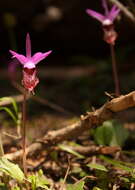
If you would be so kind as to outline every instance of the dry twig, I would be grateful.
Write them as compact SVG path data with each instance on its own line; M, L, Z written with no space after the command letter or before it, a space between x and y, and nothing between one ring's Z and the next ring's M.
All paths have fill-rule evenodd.
M120 151L121 150L120 147L116 146L111 147L107 146L99 146L93 145L91 146L80 146L68 147L71 149L74 151L75 151L83 155L95 155L100 154L107 155L111 154L109 155L115 154L115 153Z

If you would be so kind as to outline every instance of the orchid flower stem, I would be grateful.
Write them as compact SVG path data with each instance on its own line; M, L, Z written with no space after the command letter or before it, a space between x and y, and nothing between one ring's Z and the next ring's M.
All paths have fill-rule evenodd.
M23 168L25 176L27 176L27 172L26 161L26 99L27 93L25 89L24 91L24 95L23 93L24 98L23 101L22 116L22 131L23 135L22 133L22 139L23 153Z
M117 69L116 60L115 54L114 45L110 44L111 55L112 61L113 76L114 80L115 88L115 95L118 96L120 95L120 91L119 80L118 73Z

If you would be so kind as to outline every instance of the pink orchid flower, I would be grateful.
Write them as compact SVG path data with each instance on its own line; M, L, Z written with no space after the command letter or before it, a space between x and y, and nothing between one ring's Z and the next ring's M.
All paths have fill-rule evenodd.
M31 43L29 34L27 34L26 39L26 56L25 56L21 54L16 53L15 51L9 50L10 52L13 56L12 58L16 58L23 66L23 78L22 83L26 89L30 92L33 92L34 88L35 88L39 81L39 80L36 76L37 71L36 70L36 66L39 62L47 57L52 51L49 51L45 53L40 53L42 52L35 53L32 57L31 54Z
M102 5L104 9L105 13L103 14L97 12L90 9L88 9L86 10L87 14L93 17L99 21L101 22L103 28L104 34L104 40L108 43L114 45L117 38L117 34L115 30L114 31L114 27L113 23L120 11L120 9L115 5L112 7L110 11L109 10L106 0L102 0Z
M86 9L87 14L93 17L102 23L102 25L108 25L113 24L113 23L120 11L120 9L115 5L114 4L110 11L109 10L106 0L102 0L102 5L105 11L105 12L106 13L102 14L90 9Z

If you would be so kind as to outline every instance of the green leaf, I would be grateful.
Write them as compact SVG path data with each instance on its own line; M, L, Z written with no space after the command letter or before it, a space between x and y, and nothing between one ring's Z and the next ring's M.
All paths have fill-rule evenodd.
M78 167L73 167L72 171L71 172L75 174L77 174L83 171L82 168Z
M111 140L112 140L113 134L114 134L114 130L111 122L107 121L105 122L104 122L102 126L98 127L95 131L94 137L96 142L100 145L109 145Z
M72 149L72 148L66 145L63 145L62 144L58 145L59 148L67 152L76 156L80 159L84 159L85 157L77 152L73 150Z
M0 190L8 190L7 185L3 183L0 183Z
M83 168L78 167L73 167L71 171L71 173L76 174L78 174L81 178L89 175L90 174L86 173L87 172L82 169Z
M24 174L17 164L14 164L6 159L7 158L1 157L0 160L0 171L4 172L5 173L11 177L21 182L24 180Z
M107 172L108 171L106 167L104 165L98 164L93 164L91 163L87 165L89 167L93 169L95 169Z
M103 190L101 188L95 187L94 186L93 190Z
M111 121L105 121L102 126L98 127L95 131L94 137L96 142L100 145L119 146L123 146L125 142L128 137L129 133L128 133L127 129L126 129L118 122L114 120L109 120Z
M4 110L5 111L11 116L15 123L17 123L17 119L13 113L9 108L5 107L0 107L0 110Z
M122 165L121 162L114 160L104 156L100 156L101 159L119 168L126 171L126 172L133 173L133 169L125 165Z
M114 128L114 132L116 140L116 144L113 143L113 141L109 144L112 146L116 146L114 145L118 146L117 145L122 147L127 139L129 135L129 134L128 130L123 127L122 124L121 124L115 120L113 120L112 123Z
M130 180L128 178L124 177L118 177L126 183L130 183Z
M49 190L48 186L46 185L49 185L49 181L47 180L43 174L42 170L38 170L40 171L35 174L37 175L31 175L28 177L28 181L32 184L32 190L36 190L39 186L40 187L44 189Z
M16 187L11 188L11 190L21 190L20 187L16 186Z
M67 190L84 190L84 181L80 181L80 182L73 184L68 184L67 186Z
M2 97L1 99L0 97L0 101L11 101L15 112L16 114L17 116L18 114L18 108L15 100L13 99L15 98L9 97Z

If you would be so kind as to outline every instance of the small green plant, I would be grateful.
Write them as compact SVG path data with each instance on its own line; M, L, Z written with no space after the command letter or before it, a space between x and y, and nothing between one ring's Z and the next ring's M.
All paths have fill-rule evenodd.
M0 171L4 172L5 174L10 176L11 178L15 179L20 182L23 182L24 178L24 174L23 173L17 164L15 164L11 162L5 158L3 157L1 157L0 160Z
M74 184L68 184L67 186L67 190L84 190L84 186L85 182L83 181L79 181L81 182L78 182Z
M28 180L31 184L31 189L33 190L37 190L37 188L42 188L46 190L49 190L48 185L49 185L49 181L47 180L43 174L42 170L39 170L37 173L32 175L28 176Z
M18 107L16 101L15 102L14 98L10 97L4 97L0 98L0 105L3 105L8 103L9 101L12 105L12 109L8 107L4 106L2 106L0 107L0 111L4 111L8 113L9 115L13 120L16 124L18 133L19 133L20 129L20 120L19 116ZM2 138L0 134L0 156L4 156L4 152L3 147Z
M102 145L116 146L120 146L122 147L125 143L125 142L127 139L129 135L128 131L121 125L123 124L121 124L115 120L111 120L109 121L105 121L102 125L97 128L96 129L94 134L94 138L97 144Z
M3 102L11 102L13 109L11 109L5 106L0 106L0 111L6 111L11 117L16 124L18 123L18 107L16 101L15 102L14 98L10 97L3 97L1 98L0 99L0 103L1 105L5 103Z
M8 186L12 187L11 188L11 190L21 190L22 188L22 187L26 190L30 189L33 190L41 189L50 190L48 186L50 185L49 181L47 179L43 174L42 170L40 170L34 174L31 175L27 177L26 178L23 172L19 167L18 165L11 162L4 157L3 157L1 158L0 159L0 171L2 172L1 177L1 179L5 182L0 184L0 189L7 190L9 190ZM15 180L15 185L11 186L10 183L10 182L12 179Z

